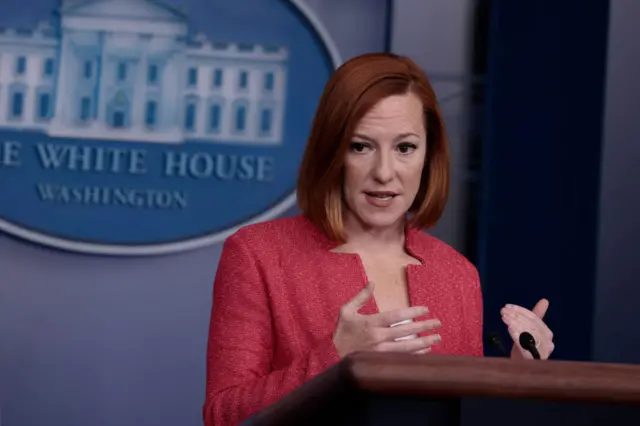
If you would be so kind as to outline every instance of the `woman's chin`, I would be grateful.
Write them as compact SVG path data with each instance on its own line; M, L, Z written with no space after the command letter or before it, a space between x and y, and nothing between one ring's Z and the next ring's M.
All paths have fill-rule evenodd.
M360 216L360 220L366 228L382 229L396 226L399 222L403 220L405 216L396 214L384 213L378 213L374 214L366 214Z

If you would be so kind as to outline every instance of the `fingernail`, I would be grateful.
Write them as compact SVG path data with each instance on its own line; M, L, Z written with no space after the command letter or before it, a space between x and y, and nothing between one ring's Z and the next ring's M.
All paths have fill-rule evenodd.
M436 336L435 334L435 340L436 342L440 342L441 341L441 337L438 333Z

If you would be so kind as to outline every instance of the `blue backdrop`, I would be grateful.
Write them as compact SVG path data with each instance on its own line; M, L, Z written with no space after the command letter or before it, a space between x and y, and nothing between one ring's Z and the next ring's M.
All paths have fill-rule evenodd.
M221 250L220 244L169 256L130 258L85 255L54 250L0 234L0 425L40 425L49 424L73 426L154 425L202 425L201 409L204 398L206 346L213 280ZM350 0L347 6L343 1L308 0L309 5L329 30L344 57L384 49L386 0ZM39 19L45 19L57 0L27 2L4 2L0 22L0 26L33 28ZM195 28L205 28L208 34L223 32L209 20L210 14L197 12L229 1L181 1ZM263 19L259 9L237 12L253 2L233 1L232 11L250 19ZM10 62L0 58L3 67ZM357 29L350 24L358 19Z
M503 330L498 310L506 303L518 303L530 308L543 296L551 300L547 320L555 333L556 347L555 358L589 359L591 352L597 245L597 217L599 186L609 2L605 0L577 1L538 0L525 2L506 0L494 0L492 4L491 29L487 75L486 127L483 142L482 208L479 241L479 267L484 286L487 330Z

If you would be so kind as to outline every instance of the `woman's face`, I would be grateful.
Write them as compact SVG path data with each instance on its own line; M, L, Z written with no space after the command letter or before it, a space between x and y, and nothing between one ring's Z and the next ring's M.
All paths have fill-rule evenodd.
M349 214L354 216L365 229L393 227L404 219L416 196L419 189L426 156L426 130L424 124L423 107L419 98L410 92L406 94L390 96L382 100L367 113L358 124L345 159L345 175L343 192Z

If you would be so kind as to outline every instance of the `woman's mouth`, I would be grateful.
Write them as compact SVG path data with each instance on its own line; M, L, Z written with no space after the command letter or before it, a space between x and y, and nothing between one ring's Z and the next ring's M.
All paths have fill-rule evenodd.
M377 207L386 207L390 205L393 200L398 194L393 192L387 191L365 191L366 198L369 203Z

